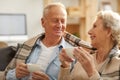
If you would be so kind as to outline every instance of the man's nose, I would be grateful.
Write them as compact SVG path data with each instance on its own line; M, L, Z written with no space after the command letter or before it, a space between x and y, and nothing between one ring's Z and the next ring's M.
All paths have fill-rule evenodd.
M61 21L60 22L59 20L57 25L60 27L62 27L62 25L63 25Z

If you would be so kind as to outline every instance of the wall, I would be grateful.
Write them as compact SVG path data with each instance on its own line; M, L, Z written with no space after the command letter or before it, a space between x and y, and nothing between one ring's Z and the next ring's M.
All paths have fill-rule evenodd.
M102 2L100 6L102 6L102 3L106 3L106 2L110 3L112 10L117 12L118 10L118 6L117 2L118 4L117 0L99 0Z
M74 2L73 4L73 0L50 0L53 2L60 2L64 4L66 8L71 7L76 7L80 6L80 0L74 0ZM68 17L68 19L67 23L70 24L79 24L79 18L77 17L72 18L74 17Z
M0 13L10 13L17 14L19 13L26 14L27 18L27 26L28 38L30 38L37 34L42 32L43 30L41 26L40 18L42 17L43 4L42 6L43 2L43 0L0 0Z

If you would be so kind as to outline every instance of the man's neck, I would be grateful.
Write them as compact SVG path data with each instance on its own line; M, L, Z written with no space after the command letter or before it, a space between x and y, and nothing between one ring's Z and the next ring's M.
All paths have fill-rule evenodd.
M61 40L61 37L54 38L56 37L52 38L50 36L50 38L45 36L45 37L42 41L45 46L48 47L55 46L59 44Z

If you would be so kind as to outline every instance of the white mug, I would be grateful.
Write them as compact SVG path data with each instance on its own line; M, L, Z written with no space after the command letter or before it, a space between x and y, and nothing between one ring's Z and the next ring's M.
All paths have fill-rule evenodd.
M28 63L27 66L28 71L31 72L40 71L40 65L36 64Z
M69 47L71 48L65 48L65 51L67 55L71 58L75 59L75 56L74 58L73 53L74 47Z

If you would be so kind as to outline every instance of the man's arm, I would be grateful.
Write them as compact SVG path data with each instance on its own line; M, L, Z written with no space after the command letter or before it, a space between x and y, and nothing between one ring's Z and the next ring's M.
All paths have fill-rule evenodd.
M11 70L9 70L6 75L6 80L18 80L16 77L15 69Z

